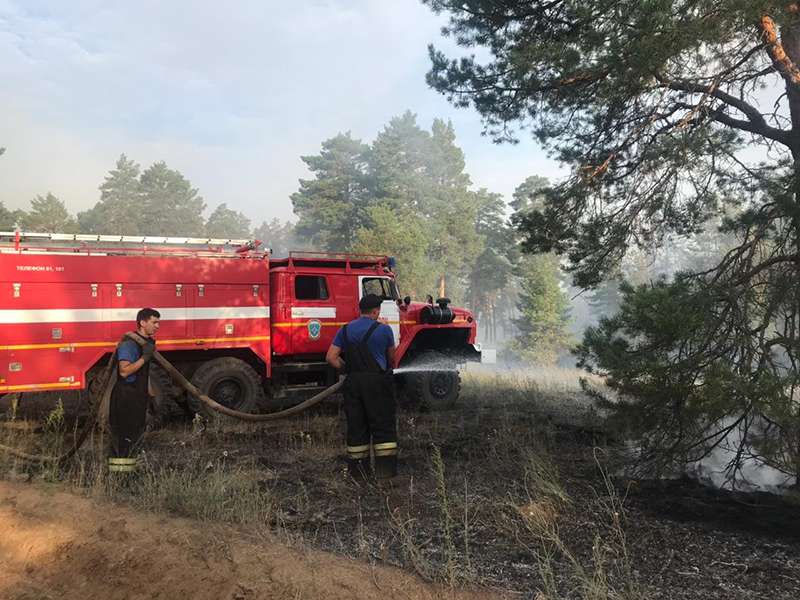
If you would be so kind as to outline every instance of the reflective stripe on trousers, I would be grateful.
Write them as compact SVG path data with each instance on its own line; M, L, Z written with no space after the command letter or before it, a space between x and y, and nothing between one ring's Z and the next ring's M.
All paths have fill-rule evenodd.
M347 450L348 458L355 460L369 458L370 452L370 447L368 443L367 445L351 446L347 446Z
M109 457L109 464L108 468L109 472L135 472L137 465L138 458L127 458Z
M385 442L371 445L374 449L376 457L387 456L396 456L398 451L398 446L397 442ZM370 445L360 445L358 446L347 446L347 452L348 458L356 460L361 459L368 458L370 454Z
M384 443L378 443L374 444L375 455L376 457L387 456L393 456L397 455L398 451L398 446L397 442L386 442Z

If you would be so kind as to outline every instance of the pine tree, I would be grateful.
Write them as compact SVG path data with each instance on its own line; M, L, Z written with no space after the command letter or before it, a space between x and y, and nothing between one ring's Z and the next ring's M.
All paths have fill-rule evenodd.
M596 319L605 316L612 316L619 311L622 299L622 294L620 290L620 282L616 279L612 279L604 282L594 290L588 294L587 301L589 305L592 316Z
M428 284L429 293L437 297L443 292L458 304L463 300L465 288L464 283L483 249L481 236L475 231L476 213L476 198L468 189L470 181L465 169L464 155L455 143L455 133L452 124L435 118L430 134L418 125L415 114L407 110L402 116L393 118L373 144L370 167L375 186L375 196L381 205L390 207L403 222L416 221L424 234ZM423 274L414 279L421 282Z
M394 248L393 253L403 274L400 284L403 292L419 300L428 295L438 296L439 282L436 269L433 264L431 232L424 220L431 217L424 212L429 197L433 196L435 185L425 173L427 163L430 158L430 134L417 125L416 116L410 111L406 111L402 116L392 118L372 144L369 169L374 186L374 204L380 207L374 214L370 224L381 223L379 236L364 230L360 233L359 248L366 251L384 253L379 249L398 228L412 238L410 242Z
M265 248L269 248L273 256L278 257L288 257L290 250L303 250L302 244L296 240L294 224L288 221L282 224L279 219L273 218L270 222L264 221L259 227L254 230L253 235L254 239L261 240Z
M508 304L503 302L503 297L509 293L515 282L513 271L514 265L518 257L517 243L514 231L509 228L506 222L506 205L501 195L482 188L474 193L476 203L476 218L475 227L476 233L484 237L484 250L473 265L469 280L468 294L470 309L476 314L478 321L487 332L487 341L497 340L497 322L504 320L503 311L509 308Z
M455 302L462 301L465 283L482 249L482 235L476 232L476 196L467 189L471 182L465 170L464 154L455 143L455 132L451 123L435 119L430 133L420 128L413 113L408 111L401 116L393 118L370 147L346 134L324 141L321 155L303 158L315 175L315 180L300 180L300 190L291 197L298 220L295 234L319 250L338 252L366 249L382 254L391 250L401 264L406 288L421 295L440 295L443 279L446 293ZM413 239L413 247L402 247L391 238L397 234L403 239ZM373 227L383 231L383 239L374 235Z
M399 289L404 296L409 295L416 300L423 300L431 289L430 265L425 252L427 245L424 232L418 221L414 219L403 219L389 206L374 206L367 209L362 228L358 231L353 249L354 252L369 254L386 255L396 258L396 271Z
M28 213L21 215L19 226L22 231L39 232L77 233L77 222L68 212L63 202L49 192L44 196L38 195L30 201L31 209Z
M250 219L240 212L232 210L227 208L227 204L223 203L216 208L209 217L206 223L206 236L213 238L238 239L245 239L251 237L250 224Z
M484 237L476 231L477 207L477 196L467 190L471 180L465 172L465 161L463 153L455 144L455 134L452 123L434 119L427 163L427 176L434 185L431 193L422 204L422 215L431 242L431 260L439 275L439 295L447 296L460 304L466 295L464 283L483 250Z
M516 213L523 214L541 206L544 198L544 190L549 187L549 179L541 176L534 175L529 177L514 190L512 201L509 203Z
M17 224L18 218L20 216L17 212L8 210L0 200L0 231L14 231Z
M580 354L583 366L601 373L622 400L609 407L637 437L645 459L689 460L707 454L733 434L741 443L729 467L734 475L749 457L793 475L800 475L800 420L796 390L800 375L800 198L800 2L769 3L734 0L655 2L535 2L422 0L436 11L451 13L445 32L472 55L456 61L431 48L432 65L427 82L459 106L473 105L483 118L487 133L497 141L513 141L517 124L526 127L569 172L562 182L546 190L541 205L518 221L528 251L559 253L579 287L594 287L618 273L631 247L651 253L667 242L696 234L712 216L723 219L723 232L735 235L736 243L716 263L695 274L675 272L672 258L659 268L671 276L624 289L620 313L586 332ZM762 89L775 89L774 100L753 92Z
M142 173L140 180L143 204L141 209L146 232L150 235L199 237L205 233L204 220L202 214L206 207L202 198L197 195L198 190L192 188L190 182L179 172L168 168L164 161L154 164Z
M309 180L300 180L300 190L292 195L291 200L298 219L295 229L298 238L309 242L313 247L322 251L345 252L351 248L356 233L362 224L363 210L369 203L371 197L367 180L368 146L355 139L347 132L323 142L320 155L301 157L316 178Z
M520 300L518 306L521 316L513 321L519 332L508 344L506 348L507 354L528 363L549 365L554 363L561 357L569 353L574 340L569 332L570 310L569 298L560 288L559 263L556 256L551 254L529 257L523 266Z
M407 110L402 116L392 118L389 123L373 142L370 157L370 170L375 189L375 196L384 205L389 205L399 214L417 217L425 214L425 204L433 191L434 183L430 178L425 176L426 166L430 157L430 134L422 129L417 123L415 114Z
M99 202L92 208L78 214L78 229L83 233L126 235L148 234L149 219L143 210L144 206L140 180L140 166L122 153L116 163L116 168L110 171L100 188L101 194Z

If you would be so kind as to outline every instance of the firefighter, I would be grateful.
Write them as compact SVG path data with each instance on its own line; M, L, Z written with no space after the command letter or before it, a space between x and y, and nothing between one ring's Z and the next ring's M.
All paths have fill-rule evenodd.
M374 294L367 294L359 302L360 318L345 325L338 331L327 353L326 361L336 369L344 369L347 375L343 388L347 430L347 446L348 470L351 477L358 482L365 481L370 471L370 443L374 451L375 459L375 475L380 487L394 487L402 484L403 480L397 476L397 441L395 412L396 408L392 370L395 360L395 341L391 326L379 322L382 298ZM340 358L343 351L346 359Z
M114 444L112 455L109 459L109 472L132 472L136 470L138 446L145 429L148 404L155 395L149 376L149 362L155 350L155 343L153 336L158 331L160 320L160 313L152 308L144 308L137 313L137 333L146 342L142 347L136 341L126 338L120 343L117 353L118 367L116 371L117 380L110 399L109 419Z

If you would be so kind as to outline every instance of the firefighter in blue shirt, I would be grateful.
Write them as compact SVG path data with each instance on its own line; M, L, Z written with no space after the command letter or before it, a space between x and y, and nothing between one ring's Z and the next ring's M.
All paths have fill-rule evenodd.
M109 461L109 472L131 472L136 469L138 446L146 426L146 417L149 401L155 394L149 379L149 362L155 350L155 342L152 337L158 331L160 320L160 312L150 308L144 308L137 313L137 334L147 342L142 346L133 340L124 337L118 348L117 355L116 383L111 396L109 411L109 421L113 437L114 448Z
M326 355L327 362L336 369L344 369L347 375L343 388L345 411L347 423L347 452L349 473L357 481L365 481L370 471L370 443L373 447L375 458L375 473L380 487L393 487L401 484L402 480L397 475L397 455L396 408L392 370L396 359L394 333L389 325L378 322L382 301L381 297L374 294L367 294L359 302L361 317L342 327L336 335ZM341 359L342 352L346 360Z

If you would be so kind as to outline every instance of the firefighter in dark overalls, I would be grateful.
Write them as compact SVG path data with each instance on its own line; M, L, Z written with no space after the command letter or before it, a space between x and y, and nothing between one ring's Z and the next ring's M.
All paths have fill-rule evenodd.
M109 459L109 473L135 472L137 461L138 446L145 429L147 409L151 397L155 395L149 377L149 362L155 350L155 342L152 337L159 329L160 313L152 308L144 308L137 313L137 333L146 343L141 347L136 341L126 338L120 343L117 353L118 367L116 371L117 380L111 396L109 412L109 421L113 437L112 455Z
M370 444L374 452L375 475L380 487L393 487L402 484L403 480L397 476L397 455L396 408L392 371L395 361L395 342L393 332L389 325L378 322L382 300L378 295L370 294L363 297L359 303L361 314L360 318L347 324L340 329L327 353L326 361L336 369L344 369L347 375L343 388L345 411L348 429L347 442L348 469L351 476L357 481L364 481L370 472ZM340 355L343 351L345 356L344 362Z

